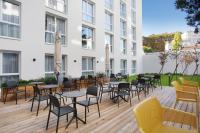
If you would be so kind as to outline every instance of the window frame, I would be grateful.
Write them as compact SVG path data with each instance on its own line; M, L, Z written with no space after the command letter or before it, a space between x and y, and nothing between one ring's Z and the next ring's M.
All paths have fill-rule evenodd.
M122 38L120 40L121 50L121 53L124 55L128 54L127 53L127 40ZM121 44L122 43L123 41L123 44Z
M104 28L106 31L113 32L113 26L114 28L113 24L114 20L113 18L113 14L108 11L105 11L105 19ZM109 20L111 20L111 22L107 22L107 18L109 15ZM110 29L107 28L108 26L109 28Z
M113 0L109 0L109 3L108 0L104 0L104 4L105 8L110 9L108 10L113 10L114 2Z
M121 19L120 20L120 36L124 36L123 37L127 36L127 25L126 21L125 21Z
M127 74L127 60L126 59L122 59L120 60L120 71L122 74ZM121 68L122 65L124 68ZM123 64L121 64L122 62ZM124 67L125 66L125 67Z
M126 6L127 6L125 2L121 0L120 1L120 17L126 19L127 15L127 10L126 12L127 8ZM124 7L124 8L123 9L123 7Z
M137 65L136 64L137 64L136 61L137 60L132 60L131 63L131 72L132 74L136 74ZM135 68L134 66L133 68L134 65L133 65L135 62Z
M82 21L93 24L95 24L95 3L94 3L89 0L82 0ZM92 15L88 14L88 4L92 5ZM92 17L92 22L91 22L87 20L85 20L83 16L85 16L85 14L88 18L88 15L91 19ZM83 2L86 2L86 11L83 10Z
M82 38L81 36L82 43L82 47L81 45L82 49L89 50L94 50L95 48L95 28L85 25L82 25L82 29L81 34ZM87 41L89 39L84 39L83 36L83 27L89 29L93 30L92 31L92 45L90 49L88 46L88 44L86 48L84 47L83 46L83 41Z
M57 5L55 6L56 8L52 7L52 5L49 4L49 0L45 0L45 5L46 5L46 7L50 8L51 9L58 11L58 12L61 12L61 13L67 14L67 10L69 9L67 8L68 7L68 0L64 0L64 12L60 11L57 9L58 8ZM54 1L57 1L57 0ZM54 6L54 5L53 6Z
M0 38L12 39L16 40L20 40L21 38L21 3L19 2L7 0L0 0L0 23L2 23L10 25L17 26L19 30L19 37L11 37L7 35L7 36L0 35ZM14 23L6 21L3 20L3 11L2 13L3 7L3 1L7 2L11 4L16 5L19 7L19 23L17 24L18 23Z
M61 20L64 21L64 25L65 27L64 28L65 34L64 34L60 32L61 37L66 37L65 38L65 43L62 43L62 38L61 39L61 45L66 46L67 46L67 19L59 17L52 15L46 14L45 17L45 44L52 45L56 44L55 43L55 37L57 30L57 20ZM46 20L47 16L52 17L54 21L54 27L55 31L53 32L54 31L50 31L46 29L47 25L46 22L47 24L47 18ZM49 42L46 41L46 33L48 33L53 34L54 40L54 42L53 43Z
M105 39L105 47L107 44L106 44L106 41L107 39L106 39L109 35L110 41L111 41L111 44L109 44L109 51L110 51L110 53L113 53L114 52L114 38L112 34L109 34L109 33L105 33L105 38L104 39ZM110 43L110 42L109 43Z
M95 64L96 60L95 57L90 57L82 56L82 61L81 59L82 64L82 75L85 75L83 73L88 73L92 72L94 76L95 74ZM83 70L83 59L86 59L86 70ZM89 59L92 59L92 68L90 71L89 66Z

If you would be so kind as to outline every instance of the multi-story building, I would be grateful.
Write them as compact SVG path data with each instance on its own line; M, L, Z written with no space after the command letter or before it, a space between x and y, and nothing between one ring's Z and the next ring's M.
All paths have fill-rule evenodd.
M61 34L62 52L62 72L65 76L78 77L82 75L94 74L98 72L105 72L105 45L110 44L110 69L112 73L119 73L134 74L140 72L140 54L142 51L142 38L141 27L142 21L141 0L0 0L0 81L11 78L18 79L34 79L50 75L54 73L54 50L55 34L58 30Z

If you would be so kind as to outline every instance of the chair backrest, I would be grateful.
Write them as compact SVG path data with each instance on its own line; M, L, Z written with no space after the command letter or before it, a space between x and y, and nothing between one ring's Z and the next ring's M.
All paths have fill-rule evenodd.
M39 86L33 86L34 92L34 96L36 96L41 95L40 91L38 87Z
M68 80L68 81L63 82L63 87L66 88L70 88L74 85L73 84L72 80Z
M161 79L161 75L157 74L155 74L154 77L154 79L159 80Z
M175 87L176 90L181 90L181 86L179 82L178 81L174 81L170 84L174 85L172 86Z
M87 90L86 94L89 95L98 96L98 87L94 86L91 86L87 88Z
M145 133L151 133L154 128L155 127L162 124L163 120L162 116L163 114L162 108L158 100L154 97L147 99L137 105L136 106L133 111L135 115L136 119L140 132Z
M130 84L128 83L119 83L118 88L120 90L129 90L130 88Z
M111 73L110 76L110 78L116 78L115 75L116 74Z
M58 107L59 109L60 105L60 104L57 98L54 96L50 94L49 93L50 103L50 104L54 106L54 107Z
M138 84L143 84L141 85L145 84L145 80L141 78L139 79L138 80Z
M8 88L9 87L10 88L14 88L18 86L18 85L17 81L11 80L6 82Z
M134 86L138 85L138 80L132 80L131 83L131 85L136 85Z

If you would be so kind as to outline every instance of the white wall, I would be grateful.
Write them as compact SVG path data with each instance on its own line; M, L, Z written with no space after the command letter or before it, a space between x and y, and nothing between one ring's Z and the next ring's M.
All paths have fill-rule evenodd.
M143 73L159 73L159 72L161 68L160 61L158 55L159 57L159 53L152 53L148 54L144 54L142 59L142 63ZM172 59L168 58L163 70L164 70L163 73L173 73L176 65L176 61ZM186 72L184 73L187 74L193 74L194 71L196 66L195 67L195 63L192 63L188 68ZM182 73L185 67L185 65L180 63L179 64L178 71L176 72L181 73ZM198 72L200 72L200 66L198 69Z

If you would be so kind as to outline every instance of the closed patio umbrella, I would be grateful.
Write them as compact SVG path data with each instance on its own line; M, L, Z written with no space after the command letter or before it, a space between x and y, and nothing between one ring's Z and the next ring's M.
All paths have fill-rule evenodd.
M60 81L62 76L61 73L62 62L61 53L61 36L59 32L56 32L55 48L54 58L55 56L54 60L55 59L54 63L56 64L54 64L55 68L55 72L57 79L59 85L62 81Z
M109 51L109 44L106 44L105 51L105 69L107 77L109 77L110 64Z

